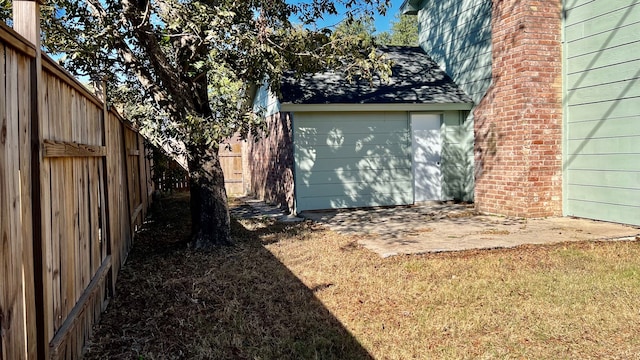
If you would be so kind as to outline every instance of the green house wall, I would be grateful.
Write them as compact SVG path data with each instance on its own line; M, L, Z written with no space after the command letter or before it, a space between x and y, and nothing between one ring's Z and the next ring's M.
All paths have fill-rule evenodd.
M474 189L474 166L473 151L474 145L473 124L468 111L448 111L443 113L443 123L442 134L443 138L442 159L442 164L441 168L443 180L442 187L443 200L473 201Z
M586 1L570 0L564 3L563 19L564 61L563 71L564 85L564 142L563 146L564 170L564 214L568 215L640 225L640 1Z
M425 0L418 14L419 40L420 45L456 83L461 88L473 99L476 104L480 102L491 82L491 62L492 58L491 49L491 0Z
M492 4L491 0L427 0L422 2L417 12L419 31L419 44L457 84L462 89L471 97L476 104L480 103L492 81L491 63L492 59L491 30L491 16ZM443 195L450 199L466 201L474 201L474 126L473 111L469 112L450 112L444 114L444 143L449 145L443 147Z

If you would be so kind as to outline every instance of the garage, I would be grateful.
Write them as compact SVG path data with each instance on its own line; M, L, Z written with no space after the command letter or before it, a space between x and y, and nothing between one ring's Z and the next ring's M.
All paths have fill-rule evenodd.
M563 68L565 80L564 137L564 214L568 215L615 222L640 225L640 71L640 33L637 28L640 17L640 7L630 2L606 1L583 2L579 1L567 1L565 5L564 33L565 43L565 63Z
M264 86L255 96L254 107L267 116L269 141L256 141L248 151L251 165L251 191L294 213L307 210L402 205L423 201L456 199L473 201L473 124L469 114L473 102L434 61L418 47L388 46L379 49L392 64L390 78L350 79L338 72L331 71L284 77L278 98Z

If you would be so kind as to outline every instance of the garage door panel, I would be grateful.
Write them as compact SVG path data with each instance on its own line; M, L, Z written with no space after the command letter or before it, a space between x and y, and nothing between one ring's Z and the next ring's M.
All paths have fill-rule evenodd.
M294 139L296 210L300 211L313 209L410 204L413 200L409 135L407 114L402 112L391 113L299 113L294 115Z
M587 2L579 1L565 1L565 60L563 70L566 79L564 96L565 100L564 193L564 214L596 219L640 225L640 54L637 50L640 46L640 1L600 1Z
M366 132L352 133L346 133L336 128L333 133L325 134L318 133L313 136L316 138L309 142L310 143L327 146L331 148L338 148L347 147L351 149L358 149L364 146L397 144L399 142L407 142L409 139L409 134L405 131L391 131L383 133L375 133L375 134Z
M369 114L345 115L333 115L330 122L325 121L327 115L304 114L304 124L300 124L299 132L311 135L321 135L334 134L336 129L345 134L355 133L353 134L376 133L382 134L394 132L406 132L406 128L398 128L397 123L399 119L406 118L406 114L400 113L390 113L384 116L373 113Z
M300 198L297 205L300 211L314 209L346 208L379 206L386 206L396 204L409 204L413 202L412 194L403 193L405 194L376 194L376 196L360 195L353 197L345 195L326 197L310 197Z
M313 192L304 192L298 199L318 197L330 197L346 195L353 199L365 196L373 198L377 198L384 199L390 196L403 196L408 193L407 189L411 189L412 185L411 180L399 181L395 181L372 183L367 184L360 182L348 182L337 184L333 183L313 184L307 185L315 187ZM301 190L306 189L303 183Z
M310 154L315 154L315 158L317 159L321 158L329 161L346 157L353 157L352 155L356 155L372 157L379 156L390 156L395 154L410 155L403 143L394 143L386 145L378 145L366 144L358 146L329 146L321 144L317 145L309 145L314 151L310 151L303 146L296 146L296 150L304 151Z
M314 171L301 175L301 183L305 185L340 184L354 184L364 183L368 186L371 184L385 186L396 181L411 181L412 177L411 173L405 169L353 170L339 170Z
M351 170L361 169L364 170L379 170L381 169L397 171L411 167L411 161L407 158L401 158L391 155L376 155L372 156L346 156L342 158L336 158L331 161L325 161L317 162L311 160L298 164L301 170L306 171L314 170L315 171Z

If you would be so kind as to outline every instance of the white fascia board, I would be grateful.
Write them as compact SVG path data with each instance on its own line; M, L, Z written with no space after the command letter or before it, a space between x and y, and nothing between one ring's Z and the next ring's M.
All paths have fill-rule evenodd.
M280 110L283 112L342 112L357 111L361 112L370 111L435 111L462 110L472 110L473 103L447 103L443 104L433 103L419 103L413 104L409 103L403 104L298 104L282 103Z

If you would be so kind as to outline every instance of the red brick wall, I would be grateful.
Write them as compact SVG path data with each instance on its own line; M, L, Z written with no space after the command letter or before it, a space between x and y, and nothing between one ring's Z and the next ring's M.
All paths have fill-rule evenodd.
M245 164L247 184L247 192L269 203L277 205L292 212L294 204L294 186L293 171L294 167L293 156L292 129L292 113L277 113L266 118L266 130L257 140L251 136L247 142L246 160Z
M492 45L493 49L492 84L484 98L474 111L476 140L475 149L476 183L475 200L478 211L512 216L533 217L557 216L562 215L562 168L561 37L561 0L494 0L492 14Z

